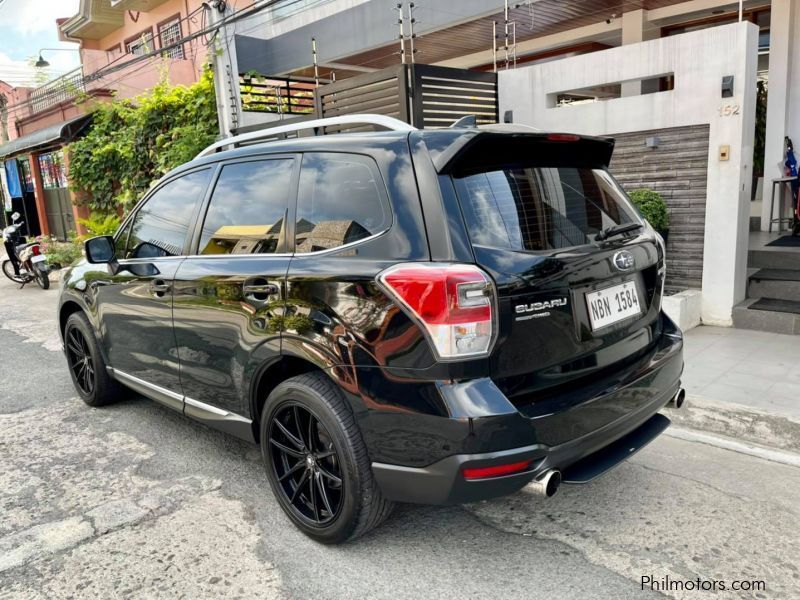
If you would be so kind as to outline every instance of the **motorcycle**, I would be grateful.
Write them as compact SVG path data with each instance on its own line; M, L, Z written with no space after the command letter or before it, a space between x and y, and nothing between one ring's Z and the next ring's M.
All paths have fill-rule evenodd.
M2 262L2 271L10 280L21 284L20 288L33 281L43 289L48 289L50 284L48 273L49 269L44 255L38 242L28 243L25 237L19 232L25 221L19 221L20 214L16 212L12 214L12 223L2 231L4 244L9 257Z

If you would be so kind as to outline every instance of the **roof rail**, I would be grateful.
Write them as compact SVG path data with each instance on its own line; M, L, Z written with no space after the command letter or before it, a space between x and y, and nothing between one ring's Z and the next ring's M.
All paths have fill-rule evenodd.
M244 142L256 142L260 140L267 140L278 134L338 125L369 124L381 126L394 131L411 131L417 129L404 122L392 117L375 114L353 114L327 118L317 119L273 127L225 138L208 146L194 158L198 158L209 155L226 146L235 146Z

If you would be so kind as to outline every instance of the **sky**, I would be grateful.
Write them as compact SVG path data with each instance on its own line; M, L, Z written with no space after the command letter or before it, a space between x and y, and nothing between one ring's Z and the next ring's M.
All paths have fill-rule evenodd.
M27 61L29 57L38 57L39 50L43 48L64 48L77 49L79 45L59 41L55 19L62 17L68 17L77 13L80 0L0 0L0 79L13 86L36 85L34 77L37 70L29 66ZM45 70L49 77L54 77L79 66L79 52L45 51L41 52L51 66Z

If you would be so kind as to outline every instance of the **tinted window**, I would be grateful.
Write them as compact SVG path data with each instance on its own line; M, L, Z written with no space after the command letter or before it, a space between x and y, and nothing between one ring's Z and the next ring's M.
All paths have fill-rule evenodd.
M473 244L515 250L538 251L576 246L588 243L604 228L618 224L638 221L635 212L616 183L606 171L580 168L517 168L486 172L454 179Z
M390 225L390 218L382 183L377 174L377 168L369 158L353 155L327 153L308 153L303 156L298 194L296 233L296 252L311 252L333 248L360 240L383 231Z
M225 165L215 186L204 222L198 250L200 254L267 254L276 252L288 202L293 165L293 159L277 159L236 163Z
M132 228L133 220L129 220L125 225L124 228L120 228L115 235L115 239L116 259L118 260L127 257L127 245L129 234Z
M192 214L196 206L202 199L209 181L211 169L199 170L171 181L157 190L136 213L128 243L128 258L146 258L179 255L183 253L183 248Z

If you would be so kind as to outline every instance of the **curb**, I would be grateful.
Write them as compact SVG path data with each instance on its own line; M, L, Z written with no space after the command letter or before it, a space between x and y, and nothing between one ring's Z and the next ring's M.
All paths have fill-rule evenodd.
M718 435L710 434L696 430L670 427L663 434L667 436L686 441L700 443L723 449L790 466L800 468L800 454L754 445Z
M669 417L677 429L689 430L722 436L729 440L720 440L719 447L729 447L732 443L742 445L752 444L768 449L781 451L800 455L800 418L762 411L738 404L718 401L697 396L688 396L681 410L669 407L664 409L664 414ZM706 443L712 443L713 436L704 436Z

